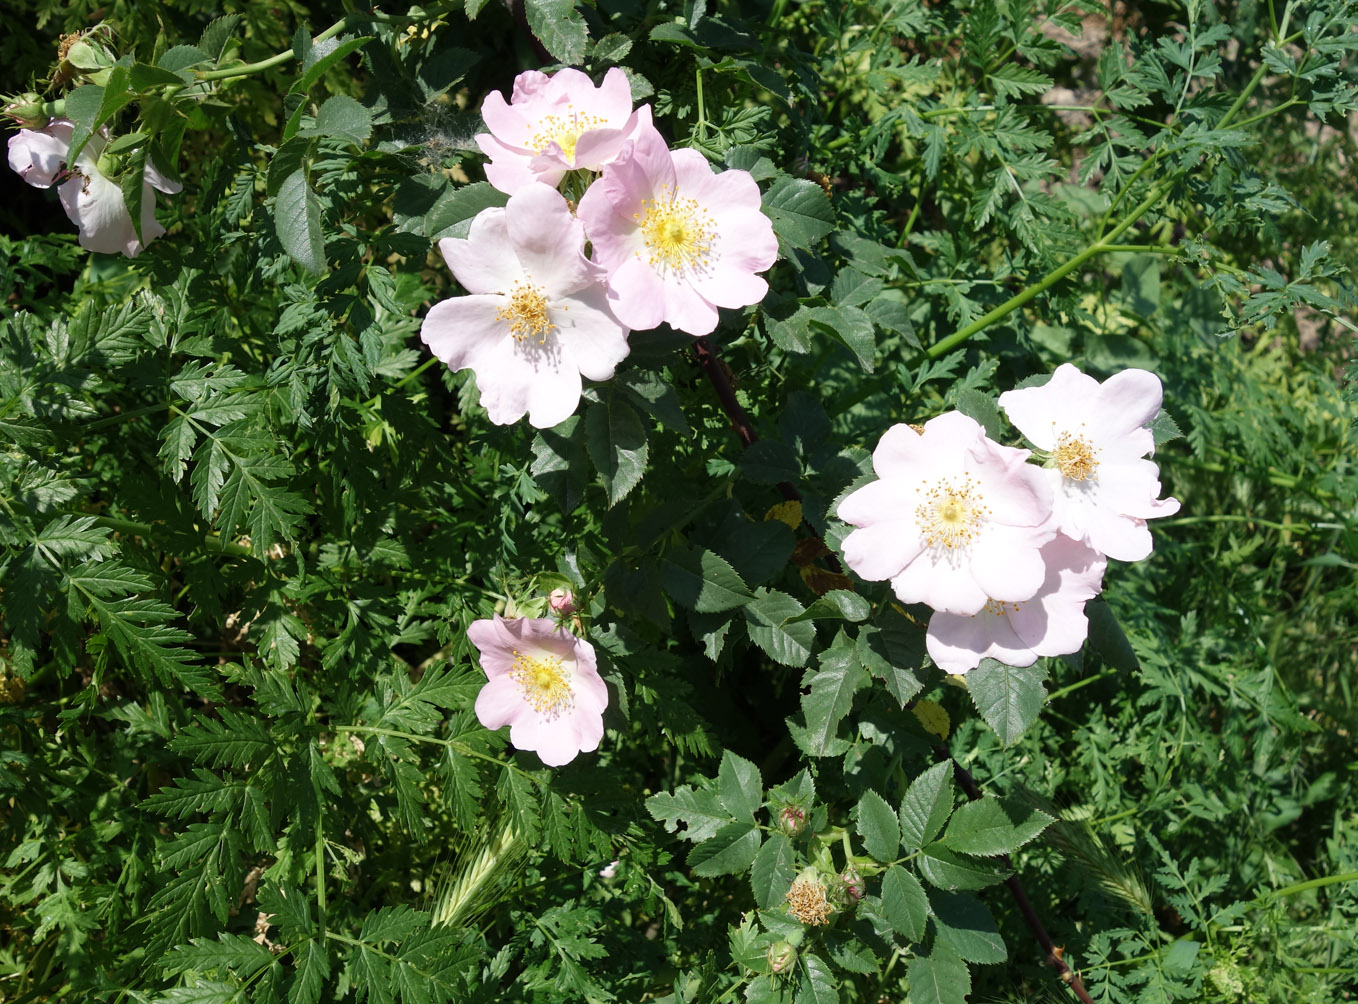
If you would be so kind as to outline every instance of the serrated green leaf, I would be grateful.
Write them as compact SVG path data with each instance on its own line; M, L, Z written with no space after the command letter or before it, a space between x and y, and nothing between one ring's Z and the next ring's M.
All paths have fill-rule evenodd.
M680 604L701 613L719 613L742 606L754 597L728 562L712 551L699 550L670 550L660 562L660 577L665 590Z
M977 889L996 884L1007 878L1011 870L989 862L965 857L954 852L938 841L924 847L916 861L921 874L935 887L948 891L960 889Z
M751 883L756 903L763 909L771 909L782 905L796 875L796 852L787 836L779 832L772 832L760 848L753 862L751 873Z
M886 863L896 858L900 843L900 833L896 814L883 798L873 790L869 789L862 794L856 808L856 831L863 839L866 852L879 862Z
M929 900L921 884L911 872L897 865L891 865L883 875L881 896L882 914L896 932L911 942L921 942L927 932L927 921L930 914Z
M601 403L590 406L585 416L587 449L602 480L609 507L615 505L628 495L641 480L646 468L649 452L646 430L635 410L619 396L610 394Z
M302 134L314 134L347 140L357 146L362 146L372 134L372 116L368 109L352 98L345 95L334 95L327 99L318 110L313 129Z
M1007 950L988 908L977 897L966 894L935 891L930 897L939 938L951 946L966 961L982 964L1004 962L1007 958Z
M814 624L801 619L804 609L798 601L785 593L760 587L744 608L750 638L773 659L783 665L800 668L809 660L816 637Z
M1023 668L1006 666L992 659L983 659L978 667L970 671L966 677L969 691L978 710L1004 746L1010 746L1035 722L1045 704L1046 694L1043 684L1046 674L1038 665Z
M326 270L326 261L319 200L308 185L305 169L297 169L281 183L275 203L274 219L278 238L284 249L300 266L310 272L318 274Z
M763 785L758 766L726 749L723 753L717 779L717 796L720 803L734 818L753 822L755 814L763 804Z
M679 833L683 838L697 842L706 840L715 835L720 827L733 821L731 815L721 805L714 791L692 788L686 784L672 793L661 792L649 797L645 804L652 817L664 823L668 832L675 833L680 822L687 828Z
M308 55L313 55L313 61L306 68L304 73L291 87L289 93L296 94L305 94L324 73L337 63L372 40L374 36L363 36L339 41L332 39L327 43L334 48L328 48L316 58L314 54L320 47L310 50Z
M953 810L953 793L952 761L944 761L933 766L912 781L903 798L899 813L903 847L908 853L917 851L936 836Z
M579 65L584 61L588 36L587 28L583 18L575 8L575 0L525 0L524 11L530 29L555 60L566 65Z
M851 709L855 692L869 685L868 675L859 661L854 647L841 631L831 648L821 654L819 670L809 680L810 692L802 696L801 705L805 717L808 741L812 750L828 750L841 720Z
M296 970L288 991L287 1004L316 1004L320 1001L325 982L330 974L330 961L326 946L320 939L310 939L297 952Z
M984 856L995 856L1012 852L1036 837L1054 821L1051 816L1017 799L988 797L966 803L954 812L942 840L951 849L965 853Z
M784 176L777 179L763 197L763 210L770 218L783 255L787 256L794 249L810 249L829 233L834 224L834 211L823 189L813 182Z
M1099 596L1086 603L1085 612L1089 622L1088 644L1110 668L1128 672L1135 672L1141 668L1135 651L1106 601Z
M927 955L917 955L907 966L907 978L909 986L908 1004L964 1004L971 989L970 974L966 964L949 945L941 945L936 942Z
M856 622L866 621L871 612L871 605L866 599L851 591L837 588L828 592L817 598L803 613L792 619L792 621L807 620L834 619Z
M818 956L813 953L805 953L799 959L799 967L801 978L795 991L794 1004L839 1004L838 982L828 965Z
M725 824L710 838L694 847L688 858L688 864L695 875L707 877L742 873L750 868L758 852L761 841L759 830L755 823L739 821Z

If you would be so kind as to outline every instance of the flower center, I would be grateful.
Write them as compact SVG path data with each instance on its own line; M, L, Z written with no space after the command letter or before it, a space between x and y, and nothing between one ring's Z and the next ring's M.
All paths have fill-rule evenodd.
M927 545L951 550L970 546L991 510L985 505L977 483L966 475L961 482L940 481L924 492L923 501L916 507L916 517Z
M530 337L534 338L539 344L544 344L548 334L556 329L556 325L552 322L548 310L548 305L541 288L525 281L516 281L510 291L508 304L497 310L495 318L509 322L509 329L515 340L521 342Z
M1066 478L1077 481L1083 481L1096 475L1099 464L1098 451L1089 440L1082 436L1076 436L1068 431L1061 431L1058 436L1057 446L1052 455L1055 465Z
M679 198L672 195L667 187L658 198L643 200L641 211L632 215L638 221L649 256L649 264L677 270L706 267L716 234L716 228L709 214L693 198Z
M1020 608L1020 604L1014 602L998 601L994 599L988 598L983 611L998 616L1007 616L1008 614L1017 612Z
M579 139L586 131L608 125L606 120L597 116L581 114L572 110L573 106L568 105L564 116L552 115L545 116L537 122L537 131L531 138L528 145L536 153L541 153L553 143L558 145L567 161L574 165L575 149Z
M534 710L553 720L574 704L568 675L562 668L562 658L550 656L528 656L515 651L515 658L509 673L510 678L517 684L524 699Z
M824 885L820 882L810 878L798 876L785 896L791 914L804 924L812 926L825 925L834 911L828 902Z

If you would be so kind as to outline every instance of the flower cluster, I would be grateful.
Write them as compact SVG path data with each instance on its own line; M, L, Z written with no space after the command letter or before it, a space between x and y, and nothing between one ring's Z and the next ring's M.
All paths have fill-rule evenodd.
M865 580L889 580L899 600L933 606L926 644L932 660L947 672L964 673L989 657L1020 668L1039 658L1078 651L1088 632L1084 604L1099 593L1108 557L1134 561L1150 554L1151 538L1145 520L1178 512L1178 500L1159 497L1158 467L1144 457L1155 445L1148 425L1161 408L1160 379L1144 370L1127 370L1101 383L1064 363L1046 385L1007 392L998 400L1012 422L1039 451L1042 467L1028 462L1032 451L1003 446L989 439L975 420L953 411L917 427L894 425L881 439L872 458L878 479L851 493L838 505L838 517L857 527L843 541L845 562Z
M105 131L89 137L72 164L68 162L74 123L64 118L54 118L41 129L22 128L8 140L8 164L29 185L46 189L57 183L60 200L68 218L78 227L80 246L96 252L121 253L134 259L143 248L119 183L109 178L99 162L110 139ZM140 209L140 232L146 243L166 233L154 216L155 190L172 195L182 190L180 184L163 176L148 159L145 168Z
M448 266L467 294L435 305L422 326L421 339L452 370L472 369L490 420L507 425L527 414L532 425L544 429L565 420L578 406L583 379L607 380L628 352L627 334L665 324L699 337L715 330L719 307L744 307L761 301L768 284L757 274L775 263L777 243L752 176L738 169L717 173L696 150L671 150L654 126L649 105L634 109L625 73L613 67L597 87L579 70L563 69L551 75L532 70L518 75L508 103L497 91L485 99L481 112L489 132L475 138L490 159L485 169L488 182L509 196L506 207L483 210L472 222L466 239L444 239L439 245ZM589 182L574 209L555 186L585 180Z

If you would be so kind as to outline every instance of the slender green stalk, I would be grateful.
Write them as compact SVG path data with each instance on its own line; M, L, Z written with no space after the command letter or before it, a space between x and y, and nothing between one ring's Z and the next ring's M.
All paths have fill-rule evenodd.
M148 414L166 410L171 406L169 402L163 402L128 411L122 412L87 424L83 427L87 432L114 425Z
M316 824L316 841L314 853L314 865L316 873L318 917L319 927L323 937L327 932L327 921L328 917L326 884L325 875L325 846L323 826L323 814L318 813ZM319 790L317 792L319 802Z
M1050 694L1047 699L1049 703L1068 695L1086 686L1097 682L1109 676L1115 675L1120 671L1109 669L1071 684Z
M1352 882L1358 882L1358 872L1348 872L1300 882L1265 893L1263 897L1279 898L1294 895L1314 889L1336 884Z
M1095 256L1117 246L1098 240L1064 263L1048 273L1041 279L982 317L927 349L925 354L931 358L937 358L982 330L1030 301ZM1162 199L1168 190L1168 184L1154 187L1146 198L1129 212L1107 235L1107 240L1112 240L1132 226Z
M443 11L436 9L401 15L393 15L377 12L348 14L314 37L313 44L322 42L338 35L347 28L363 23L418 23L438 17ZM197 81L216 81L255 74L284 64L297 57L295 49L290 49L256 62L214 70L196 72Z
M149 538L154 536L156 528L152 525L111 517L101 516L96 518L96 524L115 531L129 533ZM205 543L220 553L238 557L254 557L254 553L247 547L221 538L219 534L208 532L205 536Z

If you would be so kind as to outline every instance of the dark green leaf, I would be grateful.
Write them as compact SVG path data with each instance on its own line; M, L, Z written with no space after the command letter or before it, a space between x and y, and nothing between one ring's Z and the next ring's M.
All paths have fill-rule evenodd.
M763 210L770 218L783 255L788 255L792 249L810 249L829 233L834 224L834 211L823 189L811 181L785 177L776 180L763 197Z
M912 873L897 865L891 865L882 876L882 913L895 931L911 942L922 941L927 931L927 922L930 911L929 901L922 886Z
M986 797L963 805L953 813L942 841L953 850L975 855L994 856L1012 852L1037 836L1054 821L1051 816L1017 799Z
M275 204L275 221L278 238L284 249L301 266L309 272L318 273L325 271L327 265L321 226L321 214L319 202L308 184L305 169L297 169L281 183Z
M1007 951L993 919L985 904L971 894L936 891L929 897L932 904L939 938L954 948L963 960L983 964L1002 962L1007 959Z
M946 821L953 808L953 782L951 761L944 761L933 766L914 779L903 798L899 813L903 846L907 852L917 851L935 837Z
M875 791L869 789L862 794L856 808L856 830L863 839L866 852L879 862L888 863L894 859L900 846L900 833L896 814L882 797Z
M728 750L723 753L717 779L717 796L723 807L738 820L754 821L754 816L763 803L763 785L758 766Z
M756 903L763 909L772 909L782 905L796 875L796 853L789 838L781 832L772 832L761 847L753 862L751 873L751 882Z
M970 975L966 965L951 947L936 942L927 955L918 955L908 964L907 977L909 988L908 1004L964 1004L971 989Z
M677 602L700 613L717 613L742 606L754 597L729 563L715 553L705 550L671 550L661 562L661 579L665 589Z
M636 412L620 395L608 395L601 403L590 406L586 414L586 446L603 482L609 506L617 505L639 483L645 471L649 451L646 430Z
M733 822L724 825L710 838L692 849L687 861L695 875L706 877L743 873L750 868L760 847L760 834L757 826L750 822Z

